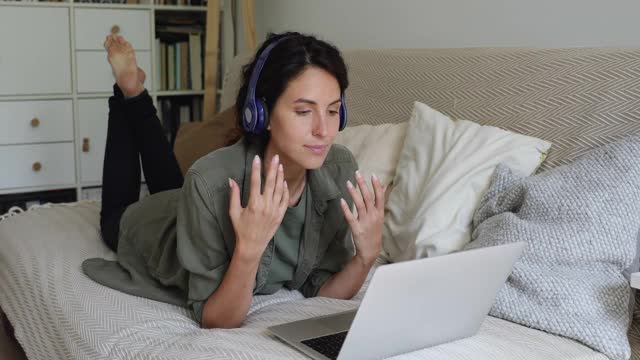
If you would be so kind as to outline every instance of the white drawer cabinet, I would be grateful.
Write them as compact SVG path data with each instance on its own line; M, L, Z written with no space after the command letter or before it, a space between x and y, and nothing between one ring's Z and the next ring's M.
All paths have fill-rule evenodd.
M71 94L71 56L69 32L69 8L40 7L36 8L2 6L0 10L0 69L0 95Z
M0 0L0 201L8 194L36 192L62 188L75 189L79 195L83 189L100 187L102 180L104 155L108 124L108 99L115 81L103 45L106 35L115 32L125 37L134 47L139 65L147 74L145 85L155 102L161 96L168 101L183 103L177 96L202 96L192 91L158 91L154 84L160 77L160 41L156 42L156 34L168 43L182 38L168 36L164 38L165 31L160 27L173 26L174 20L187 19L198 24L204 24L207 17L206 7L167 7L148 0L133 6L65 1L53 4L38 2L12 2ZM184 25L183 31L193 25Z
M102 9L75 9L75 38L76 50L102 50L104 41L106 36L111 33L113 28L116 27L119 34L124 36L133 46L138 51L151 49L151 20L150 12L146 10L124 10Z
M49 101L12 101L0 102L0 145L33 143L44 142L50 142L73 141L74 132L73 127L72 100L51 100Z
M91 93L112 92L112 87L115 82L110 65L107 60L106 51L79 51L76 53L77 63L77 91L80 93ZM153 89L152 80L150 51L136 51L136 55L138 66L144 70L147 75L145 85L147 89Z
M0 146L0 167L3 173L0 177L0 188L14 188L44 186L75 185L75 167L73 142L63 143L19 145Z

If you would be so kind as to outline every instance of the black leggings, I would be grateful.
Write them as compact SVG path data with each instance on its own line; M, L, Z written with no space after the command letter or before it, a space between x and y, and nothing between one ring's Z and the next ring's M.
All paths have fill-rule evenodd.
M150 194L182 187L183 177L172 149L164 133L151 98L146 90L139 96L126 100L118 87L114 84L114 94L109 100L109 108L108 127L103 168L101 217L100 221L102 237L108 247L116 252L119 238L119 222L126 208L139 200L140 186L140 159Z

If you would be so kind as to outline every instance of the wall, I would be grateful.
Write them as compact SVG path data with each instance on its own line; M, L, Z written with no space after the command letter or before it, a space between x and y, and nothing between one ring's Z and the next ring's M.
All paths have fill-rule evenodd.
M256 0L256 23L258 39L262 41L268 31L294 30L313 33L332 42L342 49L351 48L421 48L507 46L534 47L619 46L640 47L640 21L636 20L640 12L640 1L630 0L393 0Z

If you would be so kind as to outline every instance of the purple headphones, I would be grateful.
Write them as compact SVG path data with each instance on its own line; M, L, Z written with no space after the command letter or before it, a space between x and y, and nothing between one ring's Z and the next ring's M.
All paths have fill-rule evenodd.
M268 111L266 106L261 99L255 97L256 86L262 69L266 61L271 50L284 40L290 38L290 36L286 36L275 41L266 48L260 55L252 72L245 102L243 109L243 126L246 132L254 134L262 133L268 127ZM344 94L341 94L341 106L339 112L340 119L339 130L343 130L347 122L347 109Z

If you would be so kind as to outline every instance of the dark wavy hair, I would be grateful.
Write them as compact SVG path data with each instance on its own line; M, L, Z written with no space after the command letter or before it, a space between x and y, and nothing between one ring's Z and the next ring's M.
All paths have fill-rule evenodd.
M343 94L348 86L347 68L338 48L311 35L307 35L296 32L287 32L277 34L269 33L252 60L242 68L242 85L238 92L235 105L237 119L236 130L227 142L229 144L233 143L243 136L249 141L254 141L258 138L267 139L269 135L267 131L257 135L246 133L242 126L242 112L248 90L251 74L261 53L270 44L282 38L288 37L272 49L260 74L256 88L256 98L263 99L270 114L277 100L285 90L289 82L298 76L308 67L316 67L326 71L335 77Z

